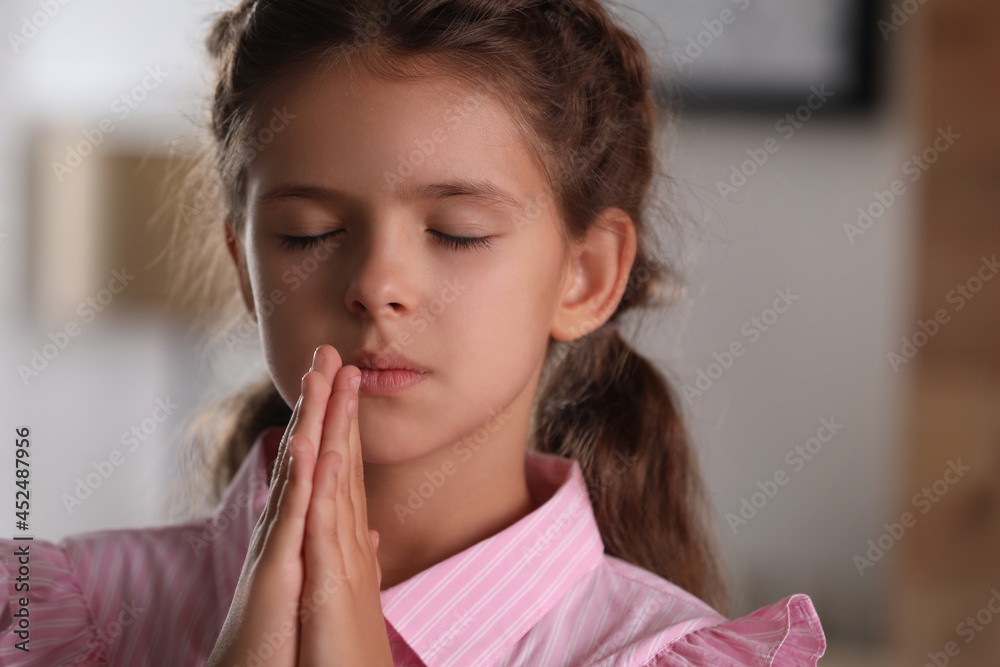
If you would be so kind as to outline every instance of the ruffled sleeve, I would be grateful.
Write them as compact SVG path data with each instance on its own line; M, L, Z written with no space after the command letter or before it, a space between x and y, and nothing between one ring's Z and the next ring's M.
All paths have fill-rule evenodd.
M0 538L0 665L15 667L60 667L68 665L95 667L133 667L139 664L202 666L213 647L231 605L253 530L266 503L269 483L265 446L275 449L284 429L276 428L261 432L212 515L184 522L152 527L106 529L67 536L57 543L42 540L20 541ZM28 652L20 649L23 615L22 597L27 599ZM27 591L17 590L23 587L19 549L27 548Z
M0 539L0 664L11 667L25 666L104 665L103 650L80 584L62 546L42 540L27 541ZM28 602L22 607L21 598Z
M703 627L677 638L656 654L646 667L737 667L782 667L815 666L826 649L826 639L811 599L806 594L796 594L759 609L741 618Z

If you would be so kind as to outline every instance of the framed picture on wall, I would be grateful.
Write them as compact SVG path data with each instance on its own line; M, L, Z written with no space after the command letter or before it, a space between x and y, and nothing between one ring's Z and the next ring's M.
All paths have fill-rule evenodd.
M622 0L620 15L640 32L657 64L657 91L661 100L679 101L684 109L772 111L803 103L811 94L813 103L840 110L866 110L877 103L879 53L893 32L880 31L876 0Z

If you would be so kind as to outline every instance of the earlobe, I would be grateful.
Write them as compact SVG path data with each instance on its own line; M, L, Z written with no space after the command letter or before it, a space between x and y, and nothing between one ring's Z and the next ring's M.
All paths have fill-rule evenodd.
M590 333L606 322L617 308L626 288L637 250L637 242L634 224L627 212L615 207L610 207L601 213L588 230L586 237L573 248L567 271L567 277L561 300L550 334L555 340L570 341Z

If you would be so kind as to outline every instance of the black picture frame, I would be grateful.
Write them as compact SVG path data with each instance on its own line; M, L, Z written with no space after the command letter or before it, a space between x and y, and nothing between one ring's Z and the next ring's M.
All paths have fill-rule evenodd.
M782 72L774 72L769 84L737 82L740 68L760 79L769 75L767 65L755 63L756 55L767 53L766 30L755 37L753 24L738 25L739 17L731 17L729 32L740 37L738 44L715 50L715 73L723 72L724 76L715 76L704 67L699 70L698 63L683 63L683 47L699 36L706 42L705 36L690 29L681 37L669 31L679 23L691 24L696 20L689 15L665 28L663 16L681 17L684 12L693 12L709 39L723 39L720 7L736 12L739 6L756 0L720 0L703 4L689 0L627 0L628 5L643 15L638 26L652 18L664 32L660 35L652 35L652 43L661 45L654 53L654 93L660 106L702 113L714 113L730 111L770 114L787 111L801 105L830 78L831 72L817 69L811 78L804 70L794 79L782 80ZM836 18L834 38L808 40L808 36L818 32L819 25L795 26L788 18L795 13L787 10L781 18L782 30L800 30L799 36L816 48L816 52L803 55L802 62L823 60L839 62L835 93L823 102L824 113L868 113L880 106L886 46L893 35L879 28L881 4L878 0L807 0L813 7L820 6ZM753 6L757 14L750 20L773 25L766 15L769 11L778 16L781 2ZM791 7L801 8L800 0L783 0ZM724 57L732 66L730 73L725 71ZM668 39L668 50L663 52L664 34ZM698 11L712 18L697 16ZM767 58L757 58L763 64Z

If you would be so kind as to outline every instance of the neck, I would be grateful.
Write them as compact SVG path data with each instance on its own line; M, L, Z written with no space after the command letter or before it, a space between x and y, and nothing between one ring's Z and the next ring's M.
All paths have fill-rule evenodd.
M465 461L458 462L448 446L420 459L397 464L365 464L369 527L379 531L380 541L378 556L382 574L382 590L389 588L505 529L536 509L525 476L525 434L505 425ZM441 473L442 484L430 493L425 471L447 471L450 465L456 468L452 474Z

